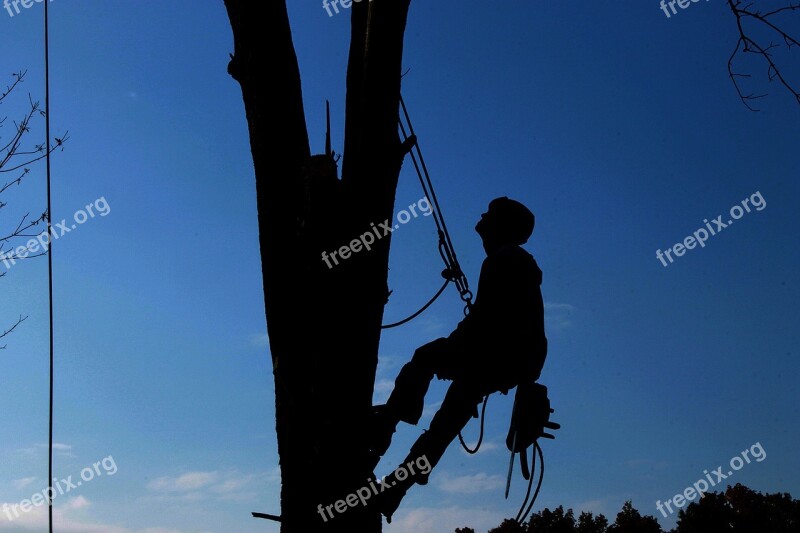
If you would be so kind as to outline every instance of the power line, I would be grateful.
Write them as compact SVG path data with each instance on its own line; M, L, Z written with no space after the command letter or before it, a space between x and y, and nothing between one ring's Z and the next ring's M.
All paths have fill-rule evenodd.
M49 533L53 533L53 491L52 487L53 471L53 439L54 373L53 288L53 268L52 251L53 241L51 199L51 167L50 118L49 48L49 15L48 6L49 2L44 1L44 37L45 59L45 118L46 140L46 174L47 208L48 248L48 289L49 311L49 429L48 452L48 484L51 488L48 492L48 515Z

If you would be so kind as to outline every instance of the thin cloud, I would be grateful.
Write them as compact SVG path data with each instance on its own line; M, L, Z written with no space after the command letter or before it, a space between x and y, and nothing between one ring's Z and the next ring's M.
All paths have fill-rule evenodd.
M573 326L572 317L576 309L573 305L564 303L549 302L545 302L544 306L545 312L545 321L547 330L554 330L559 331Z
M462 447L458 448L466 455L470 455L470 456L483 454L485 453L494 451L500 448L500 446L497 442L489 441L483 441L478 451L474 454L470 454L465 451ZM473 449L477 443L477 441L473 443L467 443L467 446Z
M445 322L437 316L430 316L432 317L427 317L422 321L423 325L423 330L427 333L442 332L445 327Z
M394 382L388 379L380 379L375 383L374 390L374 403L378 404L382 404L386 402L394 387Z
M83 495L68 499L65 507L68 509L84 509L90 506L90 502Z
M32 485L38 478L34 476L29 477L13 480L13 484L16 489L23 489Z
M277 469L270 472L253 474L242 474L235 470L223 471L194 471L171 477L167 476L158 478L148 483L147 487L155 498L162 501L196 502L209 499L226 500L252 500L257 498L269 480L279 479L279 474Z
M147 486L148 489L159 492L187 492L196 490L207 486L213 483L217 480L218 476L217 472L189 472L176 477L162 477L152 480Z
M268 335L265 331L264 333L255 334L250 336L250 346L257 348L267 348L269 345L269 339Z
M400 366L401 360L398 356L386 355L379 355L376 373L376 377L391 377L393 378L397 368Z
M442 404L442 401L440 401L430 404L425 404L421 418L421 421L426 420L434 415L438 411Z
M39 443L27 448L22 448L15 451L18 453L27 456L39 456L47 452L48 448L48 445L44 443ZM61 457L76 457L73 453L73 446L65 443L53 443L53 447L54 455Z
M59 532L74 533L146 533L142 531L137 531L122 527L96 522L92 522L73 516L77 512L83 515L91 503L85 498L81 496L75 498L71 498L54 506L53 511L54 523L58 524L57 528ZM10 521L5 514L0 514L0 531L6 531L19 533L30 531L42 531L48 529L48 508L45 504L34 507L26 513L21 512ZM8 507L19 506L18 502L5 502ZM0 502L0 508L4 504Z
M417 533L440 533L450 531L468 526L477 531L487 531L501 523L505 516L501 512L471 508L452 507L444 508L415 508L405 509L401 507L394 517L392 523L384 527L384 533L406 533L410 531Z
M489 475L482 472L474 475L452 476L446 473L440 474L437 478L437 485L440 490L447 493L462 494L476 494L482 492L492 491L504 486L505 480L501 475Z

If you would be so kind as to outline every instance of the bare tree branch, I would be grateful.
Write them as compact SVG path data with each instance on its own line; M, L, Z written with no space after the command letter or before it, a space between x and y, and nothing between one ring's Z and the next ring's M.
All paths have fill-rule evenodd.
M745 54L750 53L761 57L766 64L767 70L767 77L770 82L777 80L781 85L793 95L796 101L800 104L800 90L784 74L774 57L774 53L784 48L789 53L795 45L800 47L800 42L797 37L790 35L776 20L775 16L800 10L800 2L791 4L766 12L761 12L752 9L753 3L744 4L741 0L727 0L728 5L736 18L739 35L736 46L728 62L728 72L737 93L745 106L752 111L760 111L751 105L753 101L765 97L768 93L758 94L744 92L740 81L753 77L749 74L744 74L736 71L734 67L734 61L740 53ZM782 44L777 44L771 40L765 45L765 36L755 33L762 30L766 35L780 38ZM754 21L751 25L746 28L747 21Z
M0 173L12 172L31 164L44 158L49 154L46 151L46 144L35 144L33 150L21 150L20 148L22 139L25 134L30 132L30 122L33 117L37 113L44 116L44 111L40 110L39 102L36 102L29 98L30 109L20 123L15 123L15 132L10 141L4 146L0 148ZM63 143L68 139L68 131L61 137L55 137L49 153L51 153L60 147L63 147ZM16 163L15 157L24 159L21 163ZM10 163L10 168L7 168Z
M13 332L17 327L21 323L28 318L27 316L23 317L21 314L20 316L14 324L0 335L0 339L1 339ZM6 349L7 345L1 345L0 349Z
M23 79L27 72L28 71L22 71L12 74L14 80L12 84L6 87L3 93L0 94L0 103L15 89L18 84L22 82Z
M7 140L0 144L0 173L14 173L16 177L0 185L0 196L10 193L13 185L19 186L30 173L29 166L44 158L57 149L61 148L68 139L68 131L59 137L54 137L48 153L47 142L27 144L27 136L31 131L32 121L37 117L45 117L45 111L41 110L39 102L35 101L28 94L28 107L20 121L13 121L13 127ZM29 237L36 237L39 233L31 231L37 226L47 222L49 213L45 212L34 219L30 220L30 212L23 215L16 225L11 225L10 229L0 232L0 278L5 277L9 268L16 260L36 258L47 254L47 249L43 246L40 253L31 253L31 249L38 249L26 244L15 246L14 242ZM0 94L0 105L7 103L9 98L25 79L26 70L12 74L13 80ZM12 333L26 317L20 315L19 319L0 335L0 339ZM3 127L8 127L6 115L0 119L0 140L2 140ZM8 204L0 199L0 214Z

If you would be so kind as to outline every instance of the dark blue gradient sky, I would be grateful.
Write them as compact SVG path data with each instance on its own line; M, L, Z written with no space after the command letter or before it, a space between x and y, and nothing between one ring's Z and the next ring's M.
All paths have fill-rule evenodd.
M537 509L561 505L615 516L625 501L671 525L654 507L758 442L768 458L747 465L729 479L761 491L799 493L798 371L798 140L800 107L757 66L749 83L753 92L770 92L757 114L745 110L725 69L738 34L722 0L695 3L668 19L655 2L413 2L407 32L403 89L462 264L475 286L483 253L473 226L491 198L506 195L524 202L537 214L537 230L527 246L543 270L550 352L543 376L563 428L554 442L544 442L547 472ZM239 86L225 74L232 38L222 1L116 2L57 0L52 2L52 121L54 133L71 132L67 149L54 158L54 219L59 220L103 196L112 210L59 239L54 250L57 354L56 471L63 478L111 454L119 467L116 475L97 478L55 504L63 531L275 532L278 527L249 518L250 511L277 513L279 484L270 361L265 332L252 165ZM30 314L1 355L0 502L16 503L46 486L47 394L46 261L17 264L2 281L1 325ZM439 533L468 525L482 532L514 513L525 492L518 476L508 502L502 496L508 457L503 444L512 398L492 397L489 404L485 450L470 458L453 444L426 487L415 488L387 532ZM332 101L334 150L341 151L349 20L347 12L330 17L318 2L292 3L290 13L302 76L309 130L315 152L324 148L324 99ZM393 234L388 322L418 308L440 285L435 229L430 218L418 218ZM18 117L28 92L43 100L41 3L12 17L0 10L1 83L15 70L29 69L22 92L0 107L0 116ZM421 319L384 335L375 400L384 400L399 369L417 346L450 332L462 315L457 295L449 290ZM766 203L665 268L655 256L758 191ZM44 210L44 184L41 164L25 185L12 191L0 220L6 228L19 214ZM402 427L380 470L388 474L423 428ZM43 506L10 524L0 515L0 530L39 531L47 516ZM408 163L397 193L398 210L418 200L422 194ZM427 397L431 413L442 399L446 384L437 382ZM330 357L346 357L347 346L331 346ZM789 72L800 83L797 58ZM30 137L44 138L40 122ZM465 433L478 434L474 420Z

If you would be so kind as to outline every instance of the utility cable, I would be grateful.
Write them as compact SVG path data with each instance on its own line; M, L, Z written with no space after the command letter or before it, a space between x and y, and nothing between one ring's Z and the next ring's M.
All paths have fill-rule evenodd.
M49 20L48 1L44 1L44 38L45 60L45 119L46 141L46 178L47 200L48 261L48 289L49 311L49 422L48 459L48 485L50 489L47 496L48 506L48 517L49 533L53 533L53 491L52 487L53 471L53 441L54 397L54 331L53 286L53 262L52 251L53 241L51 199L51 160L50 123L50 91L49 68Z

